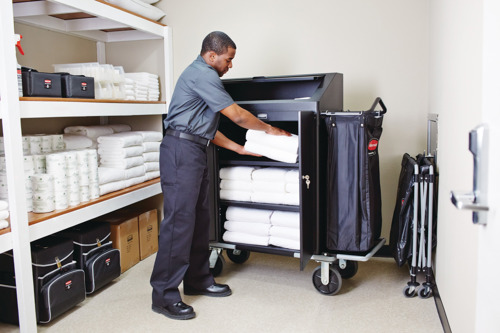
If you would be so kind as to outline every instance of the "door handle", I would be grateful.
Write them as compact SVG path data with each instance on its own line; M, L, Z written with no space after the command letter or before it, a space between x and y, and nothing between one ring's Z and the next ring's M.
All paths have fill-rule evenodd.
M451 201L458 209L473 210L473 223L478 224L487 224L487 213L489 209L487 202L488 182L488 164L489 142L489 134L487 125L481 125L469 132L469 149L473 156L474 161L473 174L473 192L463 192L451 191L450 196Z

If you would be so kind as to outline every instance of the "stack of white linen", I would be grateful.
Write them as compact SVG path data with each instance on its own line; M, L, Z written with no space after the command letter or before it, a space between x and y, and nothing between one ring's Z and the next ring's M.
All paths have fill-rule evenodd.
M269 245L269 231L271 227L270 220L272 212L271 210L266 210L229 206L226 211L226 220L224 224L225 231L223 235L223 240L227 242L240 243L267 246Z
M124 88L125 92L125 100L135 100L135 82L134 80L129 78L125 78Z
M224 167L219 170L219 175L221 180L220 187L220 199L224 200L245 201L251 201L252 187L252 174L256 168L248 166L236 166L232 167Z
M9 216L8 206L8 202L5 200L0 200L0 229L4 229L8 227L9 225L9 221L8 223L7 219Z
M140 134L143 138L143 156L146 174L146 180L157 178L160 176L159 154L159 150L160 146L163 136L161 132L155 131L136 131L131 133L136 133Z
M131 186L146 181L146 170L143 155L144 150L143 143L143 135L132 132L122 132L104 136L101 136L97 139L98 143L98 153L100 158L99 177L100 193L101 195Z
M270 232L269 244L272 245L291 249L300 250L300 215L298 212L278 211L273 211L273 212L270 218L271 225Z
M110 135L110 134L123 132L132 130L130 126L125 124L110 124L108 125L80 126L69 126L64 129L64 134L63 139L67 149L71 150L74 149L97 148L97 138L104 135ZM88 139L92 140L90 146L88 140Z
M248 130L246 134L246 142L244 146L247 151L262 155L271 159L287 163L296 163L298 158L298 136L293 134L290 136L279 136L267 134L264 131Z
M251 201L258 203L265 203L291 205L300 205L300 198L298 190L298 171L284 168L269 167L256 170L252 173L252 188ZM294 178L295 175L296 181Z
M125 73L125 78L130 79L134 81L134 92L135 100L140 101L158 101L160 95L158 75L150 73L142 72L138 72L136 73Z

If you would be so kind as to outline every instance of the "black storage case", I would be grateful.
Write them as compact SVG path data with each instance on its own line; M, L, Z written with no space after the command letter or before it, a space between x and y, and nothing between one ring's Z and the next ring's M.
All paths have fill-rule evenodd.
M110 225L106 222L90 221L60 232L59 235L71 239L73 243L75 254L74 254L77 266L85 272L85 281L87 294L91 294L121 275L120 257L120 251L113 248L110 239Z
M38 72L37 70L30 68L22 67L22 77L23 95L29 97L62 97L61 74L59 73L50 73Z
M31 243L32 262L37 320L40 323L47 323L76 305L85 299L85 279L83 270L77 268L76 263L73 259L73 245L71 240L55 236L49 236ZM2 307L7 306L17 310L17 302L15 296L15 281L14 277L8 274L14 274L12 253L5 253L0 256L0 270L7 287L0 288ZM17 311L11 310L8 318L0 318L11 323L18 323ZM11 303L6 305L5 301Z
M72 75L68 73L61 73L62 97L69 98L84 98L95 99L94 77L87 77L83 75Z

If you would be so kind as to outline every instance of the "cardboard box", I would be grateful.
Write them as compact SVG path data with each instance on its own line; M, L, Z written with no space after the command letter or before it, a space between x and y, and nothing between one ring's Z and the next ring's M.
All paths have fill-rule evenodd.
M138 215L139 231L140 258L140 260L143 260L152 254L156 253L158 250L158 216L157 211L158 210L154 209Z
M121 273L122 273L129 269L140 261L139 242L138 217L135 217L115 215L116 216L107 217L106 221L110 223L111 236L111 240L113 243L113 247L120 250L120 255Z

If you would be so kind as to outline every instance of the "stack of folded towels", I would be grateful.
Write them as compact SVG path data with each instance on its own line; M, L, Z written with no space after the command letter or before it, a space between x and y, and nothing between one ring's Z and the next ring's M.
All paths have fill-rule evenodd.
M227 242L266 246L271 245L298 250L300 250L300 216L298 212L278 211L228 206L226 213L226 220L224 224L225 231L223 235L223 240Z
M220 168L219 175L221 179L220 186L220 198L224 200L245 201L259 203L279 204L288 205L300 205L299 184L299 173L297 169L278 168L276 167L258 168L246 166L236 166Z
M9 225L9 221L8 223L7 219L9 216L8 206L8 202L4 200L0 200L0 229L4 229L8 227Z
M296 163L298 158L298 136L293 134L290 136L279 136L267 134L264 131L248 130L246 134L246 140L244 147L247 151L261 155L269 158L275 160L287 163Z
M101 195L115 191L141 183L159 176L159 144L162 138L162 133L155 131L129 131L98 137L98 152L100 159L99 175L100 193Z
M160 95L158 75L150 73L142 72L135 73L125 73L126 83L129 84L131 79L133 82L133 88L135 100L140 101L158 101Z
M63 139L67 150L81 149L90 148L97 148L97 138L101 136L106 135L128 131L131 131L131 126L124 124L110 124L108 125L82 126L70 126L65 128L64 131Z

